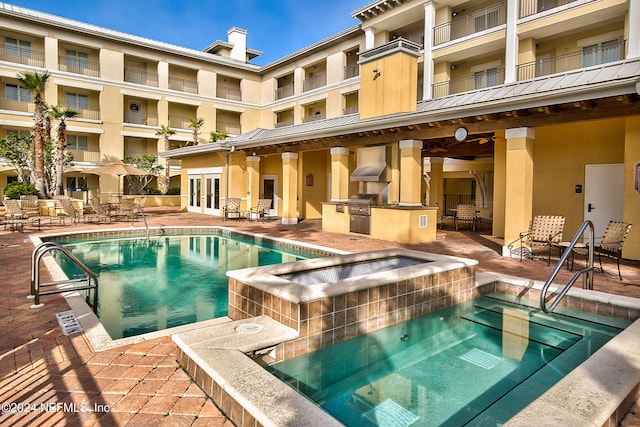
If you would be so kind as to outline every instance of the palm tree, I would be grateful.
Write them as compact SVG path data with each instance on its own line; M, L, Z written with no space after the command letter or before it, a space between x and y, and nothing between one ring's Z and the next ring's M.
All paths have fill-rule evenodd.
M44 73L32 72L34 73L24 73L18 74L18 79L22 87L26 90L30 91L34 99L34 147L35 151L34 166L34 185L38 192L40 198L47 198L47 189L45 188L44 169L44 139L46 138L45 131L45 104L43 98L43 94L50 76L46 70Z
M189 118L190 123L189 126L190 128L194 129L193 134L193 144L194 146L198 145L198 136L200 128L204 125L204 118Z
M170 147L169 140L169 135L175 134L175 130L172 129L167 125L162 124L155 134L162 137L164 142L164 151L169 151ZM165 181L162 186L161 190L163 194L166 194L169 188L170 178L170 165L171 159L166 157L165 162Z
M57 144L56 167L56 172L57 194L62 196L64 193L63 177L64 167L64 150L66 146L66 124L65 120L68 118L72 118L78 115L77 111L68 110L64 107L58 105L54 106L50 106L48 110L50 116L61 121L57 128Z

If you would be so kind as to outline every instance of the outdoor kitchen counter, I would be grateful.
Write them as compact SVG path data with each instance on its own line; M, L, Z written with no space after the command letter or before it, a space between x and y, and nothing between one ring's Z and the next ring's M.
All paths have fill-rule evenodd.
M436 240L437 217L438 207L390 205L370 206L368 215L352 215L349 211L349 203L327 202L323 204L322 221L323 231L343 233L358 235L364 234L374 238L405 243L418 243ZM369 221L368 232L354 232L353 224L361 223L363 221Z

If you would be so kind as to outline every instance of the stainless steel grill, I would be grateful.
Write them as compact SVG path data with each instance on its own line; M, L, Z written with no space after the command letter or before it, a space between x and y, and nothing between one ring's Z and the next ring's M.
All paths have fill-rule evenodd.
M350 232L362 234L370 234L370 224L371 206L375 206L378 202L380 195L376 194L358 194L350 198L348 204L348 212L350 216Z

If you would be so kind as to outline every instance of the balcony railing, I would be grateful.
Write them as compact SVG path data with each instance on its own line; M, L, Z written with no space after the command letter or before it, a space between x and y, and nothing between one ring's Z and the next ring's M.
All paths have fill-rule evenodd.
M75 119L79 118L91 120L100 120L100 107L97 105L87 105L83 106L71 105L63 102L59 102L61 106L69 110L76 112L78 114L73 118Z
M356 114L359 110L358 106L352 106L350 107L346 107L343 111L343 115Z
M323 114L315 114L303 118L303 123L307 123L325 119L327 115Z
M561 6L577 1L578 0L520 0L520 4L519 17L522 18L546 11Z
M35 67L44 67L45 59L44 52L41 52L5 44L3 46L1 59L9 62L18 63Z
M537 77L549 75L606 63L624 59L625 46L625 42L618 43L569 53L553 57L539 59L533 62L522 64L517 67L518 80L525 80Z
M506 23L506 7L503 2L453 20L444 24L439 25L434 28L434 45L438 45L474 34L492 28L502 25Z
M313 76L310 78L303 81L303 91L308 91L322 87L326 86L327 80L327 75L324 73Z
M504 69L499 69L494 71L488 71L476 73L472 76L456 79L434 84L433 86L433 97L438 98L454 94L461 93L493 86L499 85L504 83Z
M178 116L169 114L168 119L170 128L177 129L189 129L190 122L189 118L182 116Z
M188 80L174 77L169 77L169 89L174 90L190 93L197 94L198 92L198 86L197 81Z
M96 77L100 77L100 65L99 63L77 58L72 58L65 56L59 56L59 67L60 71L62 71Z
M353 63L355 64L349 64L344 67L344 80L358 76L359 74L360 67L358 63Z
M241 125L239 122L235 122L219 120L216 123L216 130L219 132L225 131L229 134L234 135L241 135Z
M373 48L361 53L361 59L366 59L374 57L397 49L403 49L417 53L419 53L421 49L420 45L400 37L392 41L380 46Z
M277 128L281 128L287 126L293 126L293 120L283 120L285 121L277 122L276 121L276 126Z
M142 71L130 69L125 68L125 74L124 78L126 82L134 83L149 86L158 87L158 74L144 72Z
M143 113L139 112L125 111L124 116L124 122L128 124L133 124L153 126L159 126L158 113Z
M33 102L27 102L11 100L7 100L4 96L0 99L0 110L6 110L19 112L32 113L34 112L34 106Z
M290 84L285 86L279 87L277 88L275 94L275 99L282 99L294 95L294 84Z
M217 97L232 100L241 101L242 97L241 88L236 88L230 87L218 86L216 89L216 93Z
M66 150L71 153L73 156L74 161L81 162L92 162L96 163L100 161L100 151L89 151L73 149Z

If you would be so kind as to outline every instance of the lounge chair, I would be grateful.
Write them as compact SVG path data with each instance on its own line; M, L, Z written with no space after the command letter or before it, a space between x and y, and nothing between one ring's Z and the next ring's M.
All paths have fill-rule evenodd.
M520 233L519 238L507 245L512 255L515 244L519 245L520 262L522 261L524 253L528 251L533 259L534 248L539 247L548 247L548 264L550 264L551 252L553 247L557 247L562 240L565 217L561 216L556 216L540 215L534 217L530 223L528 231Z
M270 217L270 212L272 201L272 199L258 199L258 206L251 208L251 218L255 218L257 220L261 220L259 219L265 220Z
M43 221L48 221L51 225L55 220L64 225L64 218L55 216L52 216L28 215L21 207L18 200L12 199L7 199L3 201L5 208L5 226L10 225L13 230L24 231L24 226L28 225L36 227L40 230Z
M91 197L89 201L90 205L93 210L94 216L95 219L100 222L105 221L111 222L113 218L107 206L101 203L99 199L95 197Z
M604 272L602 264L602 255L616 260L620 281L622 278L620 268L620 261L622 253L622 248L625 240L630 230L632 224L620 221L609 221L609 222L603 236L595 241L600 240L599 244L595 242L594 255L598 255L598 258L601 272ZM587 257L588 255L588 248L575 247L572 255L577 254ZM573 258L572 260L572 268L573 266Z
M472 230L475 231L476 224L477 220L476 207L474 204L459 204L457 206L455 218L455 227L458 231L460 224L466 224L471 225Z
M97 215L91 214L85 214L81 208L72 200L69 198L62 197L54 199L55 207L56 212L61 212L63 215L72 219L73 223L77 223L81 221L86 222L91 222L98 221Z
M38 197L37 195L20 195L20 208L27 216L31 217L40 216L40 211Z

